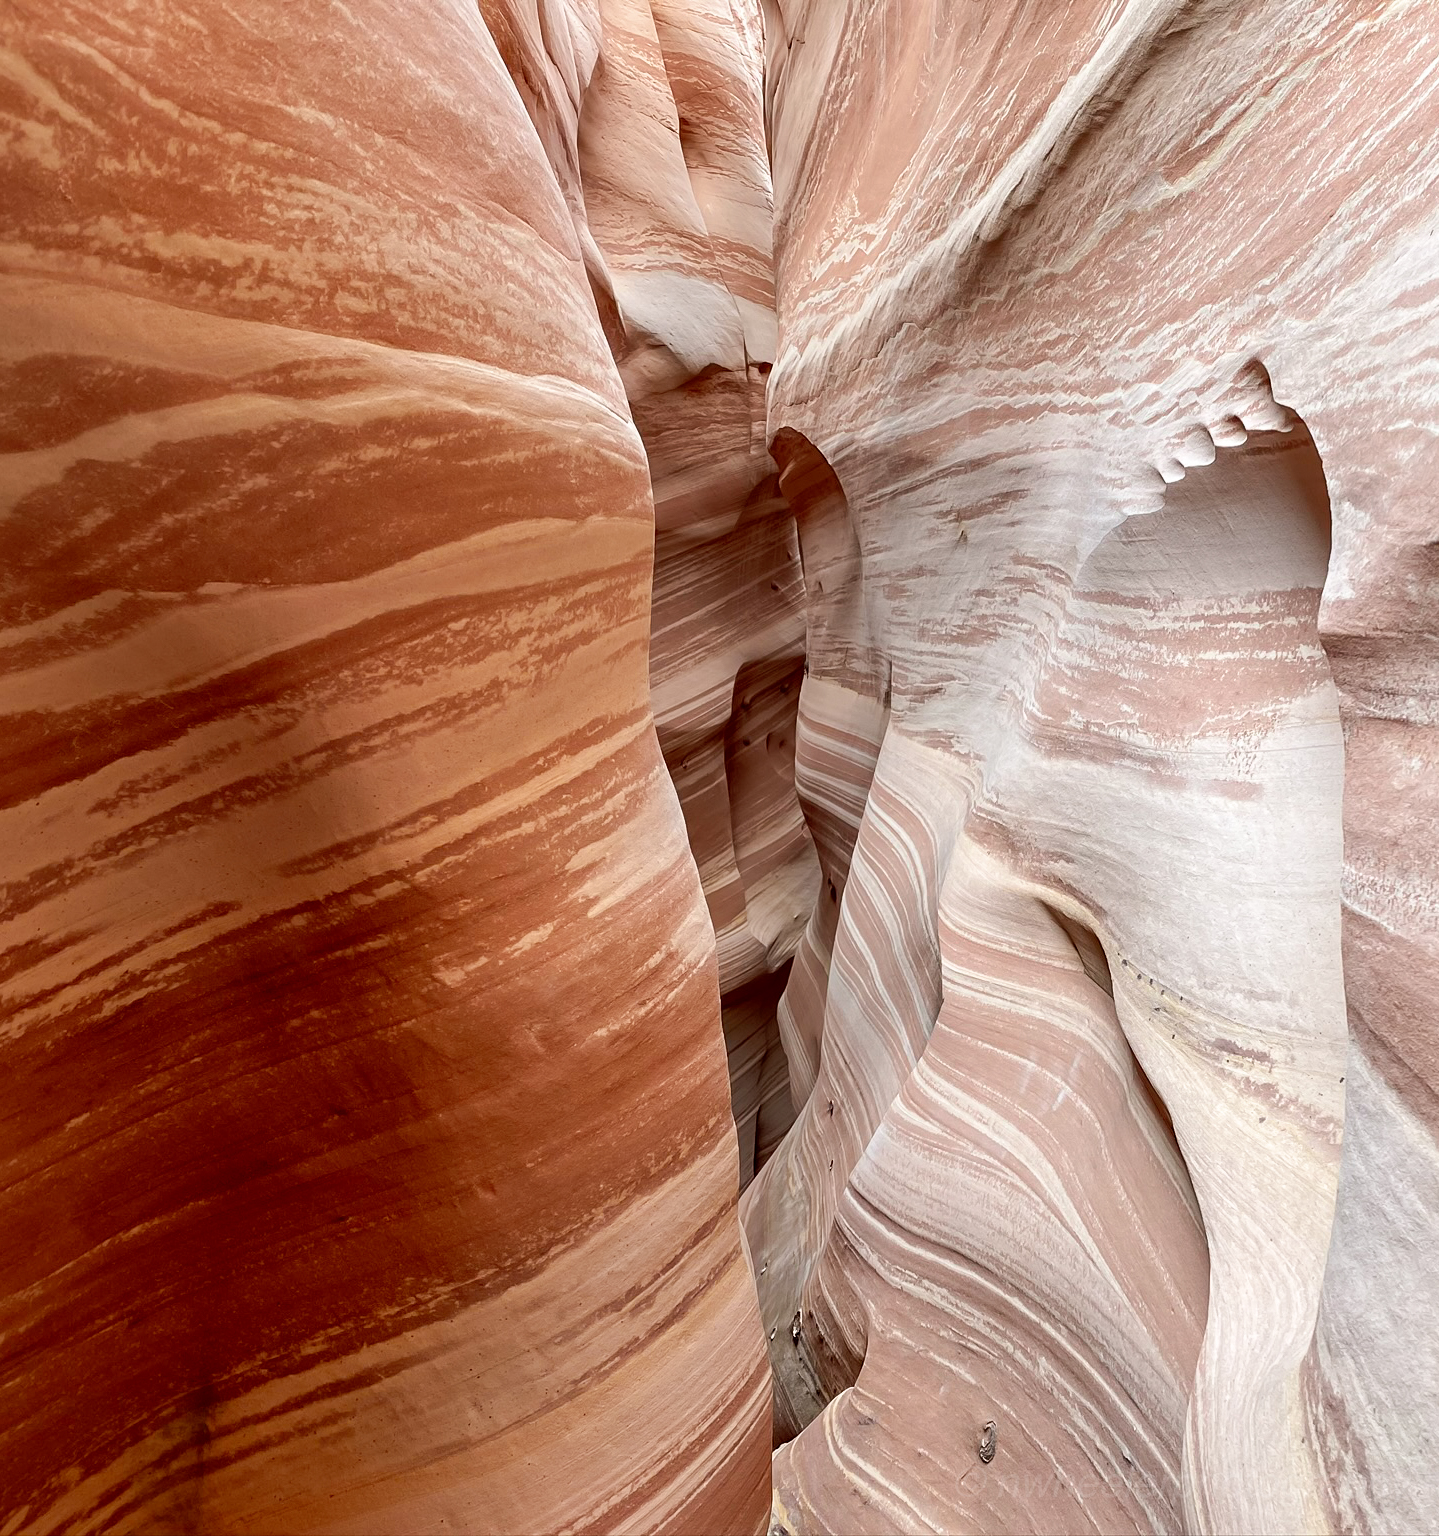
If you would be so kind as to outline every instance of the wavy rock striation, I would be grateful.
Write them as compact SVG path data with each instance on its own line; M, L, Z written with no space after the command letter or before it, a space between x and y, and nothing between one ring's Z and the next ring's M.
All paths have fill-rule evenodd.
M70 1532L791 1532L1410 1532L1439 1530L1439 1035L1439 531L1439 88L1432 7L1403 0L752 0L254 0L12 1L1 21L0 273L0 1536Z
M623 96L655 63L607 5L392 4L21 3L1 21L6 112L0 486L0 876L5 1126L0 1208L0 1528L7 1532L757 1530L769 1502L769 1378L735 1218L736 1160L721 1041L714 938L649 707L649 634L654 529L649 467L611 353L636 313L662 332L667 290L621 260L600 174L581 175L644 110ZM707 450L738 518L763 456L738 320L721 335L706 317L688 367L701 423L724 421ZM739 866L761 884L781 866L776 798L735 749ZM749 271L737 207L723 270ZM779 621L748 663L790 659ZM673 23L726 40L727 12ZM758 540L788 582L782 529ZM768 719L774 676L745 676ZM730 210L729 183L714 169L708 191Z
M771 191L762 113L762 43L759 11L720 0L603 0L606 55L584 102L579 141L586 214L607 265L616 307L611 341L653 477L656 530L650 688L660 743L678 793L718 943L725 1028L744 1181L792 1123L787 1067L774 1012L784 972L798 945L819 879L813 848L794 790L795 728L804 651L802 583L793 516L777 490L776 467L765 447L765 384L774 358Z
M1439 1362L1411 1322L1431 1304L1439 1240L1434 1053L1435 652L1434 475L1439 111L1432 18L1423 7L1296 3L934 4L778 0L767 8L780 333L769 419L806 566L810 656L800 707L796 778L827 880L780 1009L799 1120L743 1202L777 1382L777 1530L1413 1531L1435 1529Z

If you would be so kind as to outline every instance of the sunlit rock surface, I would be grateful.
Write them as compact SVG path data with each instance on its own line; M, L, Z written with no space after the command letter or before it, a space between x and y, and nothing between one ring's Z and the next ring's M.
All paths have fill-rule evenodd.
M800 708L797 780L827 878L780 1010L800 1121L744 1201L778 1395L776 1459L774 1512L783 1531L1410 1531L1439 1529L1439 1366L1432 1327L1439 1242L1436 1069L1439 626L1434 369L1439 348L1439 88L1430 8L1339 3L782 3L767 7L780 333L769 406L773 447L800 523L812 648Z
M0 1530L177 1532L673 1530L755 1532L769 1510L770 1382L735 1214L737 1166L720 1022L715 941L648 705L653 516L647 460L612 357L630 274L610 271L584 219L582 112L598 72L613 82L644 62L592 4L172 3L130 7L48 1L5 7L3 212L0 706L3 1184L0 1217ZM744 454L763 455L735 326Z

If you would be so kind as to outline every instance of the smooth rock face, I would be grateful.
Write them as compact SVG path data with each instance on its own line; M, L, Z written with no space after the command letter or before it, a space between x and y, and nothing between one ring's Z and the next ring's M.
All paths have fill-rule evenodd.
M650 685L660 744L677 789L717 940L743 1182L792 1122L787 1066L773 1009L782 988L775 980L794 955L813 904L820 871L794 788L795 729L805 644L803 588L792 512L777 490L775 465L765 447L765 383L774 355L770 182L762 114L762 39L758 11L726 0L603 0L604 60L585 99L579 138L586 214L612 280L616 314L615 352L653 479L656 530Z
M1430 8L1287 0L1247 5L778 0L766 7L781 336L769 395L772 445L799 527L810 623L796 772L826 880L779 1012L800 1119L743 1203L776 1377L778 1430L774 1516L783 1531L1439 1530L1439 1361L1426 1319L1439 1303L1438 904L1439 693L1435 366L1439 350L1439 88Z
M796 1532L1439 1531L1439 559L1439 31L1430 5L1392 0L762 0L388 0L11 1L0 20L0 221L0 1536L53 1532Z
M770 1381L735 1213L736 1170L712 930L648 705L653 516L648 465L611 355L629 274L609 271L584 218L581 117L597 69L619 79L636 61L593 5L312 3L99 5L48 0L5 8L4 278L0 282L4 520L0 527L0 737L4 1129L0 1207L0 1526L5 1531L756 1531L769 1508ZM764 864L763 793L752 790L748 856Z

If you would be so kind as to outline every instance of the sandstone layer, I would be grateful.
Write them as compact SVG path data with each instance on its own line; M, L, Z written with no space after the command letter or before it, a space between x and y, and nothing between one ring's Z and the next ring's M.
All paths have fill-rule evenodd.
M1439 1221L1433 998L1439 974L1433 851L1439 844L1434 369L1439 350L1439 79L1428 7L1303 0L1035 4L782 0L767 7L780 333L769 407L774 450L799 521L810 625L796 771L827 878L781 1009L800 1120L744 1203L776 1378L780 1430L774 1511L783 1531L1434 1530L1439 1378L1432 1327Z
M0 1532L671 1532L1408 1533L1439 1530L1439 557L1439 21L1423 0L658 0L7 1L0 13L0 793Z
M635 421L646 449L653 484L656 535L650 685L660 744L677 789L716 936L743 1179L752 1174L757 1148L772 1149L792 1121L786 1065L774 1016L781 975L801 937L819 879L813 849L794 791L794 740L804 649L802 586L793 516L777 491L775 466L765 447L765 388L774 353L770 178L763 127L762 32L758 9L724 0L603 0L604 55L584 103L579 145L586 217L604 256L616 303L612 341Z
M769 1506L770 1382L735 1214L737 1167L720 1023L715 941L649 707L649 633L654 517L647 460L613 359L632 276L603 254L584 217L591 92L654 65L606 8L575 2L159 4L17 3L4 7L3 463L0 574L4 1134L0 1202L0 1528L7 1532L757 1530ZM736 327L718 393L737 400L744 471L763 449ZM756 793L746 848L762 864L769 846Z

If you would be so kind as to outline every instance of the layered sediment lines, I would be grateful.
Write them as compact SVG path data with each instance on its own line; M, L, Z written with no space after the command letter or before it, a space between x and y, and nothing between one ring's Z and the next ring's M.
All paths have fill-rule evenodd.
M761 1528L769 1498L769 1378L735 1216L736 1163L711 925L648 705L653 522L649 466L615 366L613 284L582 216L580 113L605 46L606 19L589 5L397 7L393 4L109 7L67 2L10 6L3 27L7 142L0 285L0 414L0 928L4 1129L0 1168L0 1527L7 1531L728 1530Z
M762 0L443 0L437 5L13 0L0 29L0 847L0 1532L758 1532L1409 1532L1439 1530L1439 1046L1439 533L1439 86L1431 8L1398 0Z
M1432 75L1433 21L1416 8L1327 3L932 6L796 3L767 10L780 332L770 403L772 445L797 510L812 645L800 707L796 773L827 881L781 1007L800 1119L743 1203L778 1393L775 1506L781 1530L1432 1530L1435 1362L1400 1308L1429 1295L1437 1229L1432 973L1433 725L1435 395L1439 101Z
M773 1009L781 988L773 982L794 956L815 897L820 873L794 788L795 727L805 644L803 585L792 512L778 489L765 438L765 388L774 353L770 180L762 113L762 36L758 11L723 0L603 0L606 57L586 97L579 131L585 214L605 260L616 305L612 344L653 477L656 530L650 688L660 743L677 790L716 934L743 1179L792 1123L786 1062Z

